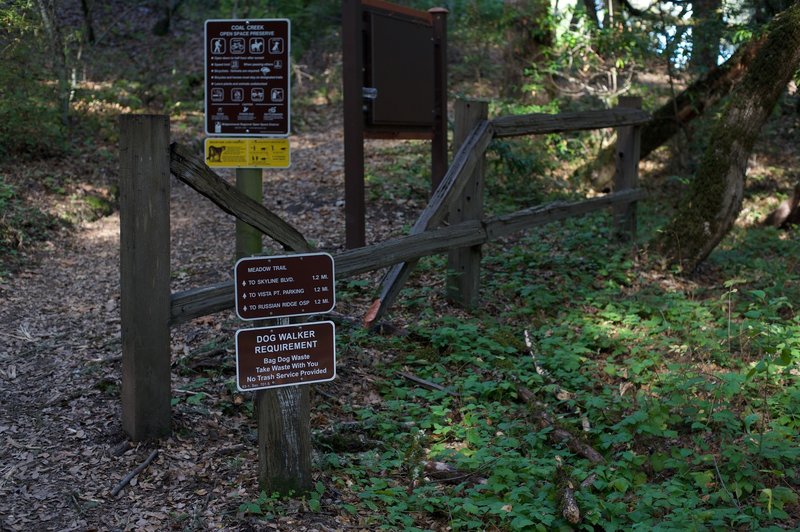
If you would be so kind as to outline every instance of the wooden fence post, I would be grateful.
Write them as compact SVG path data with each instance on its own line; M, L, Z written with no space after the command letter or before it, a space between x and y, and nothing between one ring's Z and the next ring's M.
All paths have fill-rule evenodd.
M434 60L434 100L432 137L431 144L431 194L433 194L447 171L448 164L447 149L447 20L448 10L440 7L435 7L427 11L431 15L433 26Z
M474 308L478 302L480 279L481 245L451 250L448 255L447 297L451 302L466 308ZM482 216L485 163L485 157L482 157L467 181L463 192L449 210L448 218L450 225L469 220L480 220ZM454 146L457 151L477 124L488 118L488 102L459 100L455 103Z
M269 495L277 492L282 495L288 495L293 492L296 496L309 491L312 486L311 466L310 389L309 385L299 385L256 391L258 430L259 467L258 469L259 487Z
M237 260L240 258L256 255L262 252L262 233L256 228L237 218L235 221L235 251ZM263 181L262 170L259 168L238 168L235 173L236 175L236 188L246 196L262 205L263 201Z
M616 169L614 179L614 191L619 192L638 187L638 171L640 155L640 146L641 130L640 126L624 126L617 128L616 161ZM635 241L636 235L636 202L621 205L614 210L615 220L615 232L618 238L625 241ZM642 101L641 97L620 97L618 107L641 109Z
M169 317L170 313L170 244L169 181L170 174L169 117L160 115L122 115L120 120L120 266L122 341L122 424L125 431L134 442L168 436L171 431L170 349Z
M277 493L287 495L291 492L299 494L310 490L312 485L311 468L310 395L309 386L291 386L274 389L258 390L255 397L258 433L258 486L268 494ZM260 254L262 250L262 237L258 230L237 219L236 240L236 258ZM262 169L236 169L237 189L261 205L263 201Z
M364 142L363 90L364 78L362 67L363 38L362 33L362 13L361 0L342 0L342 56L344 136L345 202L346 249L352 249L364 246L366 241L365 219Z

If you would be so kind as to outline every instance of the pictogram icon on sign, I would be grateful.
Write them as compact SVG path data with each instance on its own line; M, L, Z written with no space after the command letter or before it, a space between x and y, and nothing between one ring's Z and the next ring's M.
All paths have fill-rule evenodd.
M270 38L269 43L270 48L269 50L271 54L282 54L284 47L284 42L283 38L278 37L276 38Z
M238 54L243 54L245 51L245 40L242 38L233 38L230 42L231 53Z
M250 53L262 53L264 50L264 39L259 37L257 38L251 38L249 42Z

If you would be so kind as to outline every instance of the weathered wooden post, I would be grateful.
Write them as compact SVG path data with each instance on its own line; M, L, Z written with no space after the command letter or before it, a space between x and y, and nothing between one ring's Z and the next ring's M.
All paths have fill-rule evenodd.
M285 496L292 492L297 494L310 490L312 485L311 468L310 393L309 386L289 386L275 389L257 390L255 398L258 432L258 454L259 458L258 479L260 488L269 494L277 492ZM260 254L262 250L262 235L257 229L237 219L236 236L236 252L237 258ZM263 199L262 169L236 169L237 188L251 198L261 203ZM288 323L288 319L281 319L282 323Z
M236 250L236 259L258 254L262 252L262 235L259 230L237 218L235 222L236 226L235 234ZM263 202L263 181L261 168L236 168L236 188L248 197L255 200L260 204Z
M474 308L478 302L480 279L481 245L451 250L448 255L447 297L451 302L466 308ZM482 156L466 183L464 191L449 210L448 218L450 225L469 220L480 220L482 216L485 163L485 157ZM454 148L458 150L475 127L488 117L488 102L459 100L455 103Z
M447 171L448 164L447 149L447 20L448 10L440 7L427 10L432 19L434 51L434 101L431 149L431 194L433 194Z
M310 386L302 385L256 391L258 427L259 466L258 475L260 488L268 494L277 493L282 495L306 493L312 487L311 464L310 396Z
M169 117L160 115L122 115L120 119L120 268L122 339L122 424L125 431L134 442L168 436L171 431L170 349L169 319L170 307L170 237L169 192L170 161L169 144Z
M617 128L616 159L616 170L614 178L614 192L637 188L638 183L638 170L640 155L640 146L641 130L640 126L625 126ZM615 232L618 238L627 241L636 241L636 202L630 202L619 206L614 209L615 217ZM641 97L620 97L618 107L641 109L642 101Z
M363 22L361 0L342 0L342 46L344 137L345 193L346 247L352 249L365 246L366 241L365 223L364 142L363 94L364 78L362 61L363 49Z

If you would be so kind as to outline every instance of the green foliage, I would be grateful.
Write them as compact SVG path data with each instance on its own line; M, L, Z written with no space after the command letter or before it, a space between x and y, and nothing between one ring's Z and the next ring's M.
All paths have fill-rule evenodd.
M47 60L38 21L32 3L28 1L5 2L0 8L0 76L0 156L20 155L41 157L61 153L65 147L65 139L57 103L57 87L46 67Z
M257 0L245 2L239 2L235 0L221 0L219 4L218 12L222 18L287 18L291 20L292 28L292 53L294 57L299 58L315 43L338 31L341 17L341 3L332 1L292 0Z
M472 316L422 315L399 345L382 347L399 353L379 389L383 403L353 410L354 417L371 426L371 438L384 444L373 452L328 454L320 461L335 486L348 486L358 497L351 508L374 526L389 529L427 529L431 519L457 530L478 529L552 530L568 527L558 504L563 476L575 486L589 483L576 491L584 528L623 530L639 527L662 529L752 529L788 526L797 519L797 486L800 481L800 377L800 324L793 305L798 288L792 268L797 233L784 240L768 236L772 229L752 229L732 237L738 244L711 256L725 282L677 289L650 276L650 265L634 263L626 249L609 244L609 216L595 215L531 231L514 245L489 249L483 263L486 304L502 312ZM597 465L550 437L550 429L532 422L543 409L558 418L559 425L601 453L607 462ZM458 471L454 482L435 482L426 466L439 461ZM426 390L396 376L398 367L444 387L444 391ZM378 338L344 332L340 341L378 349ZM537 405L527 405L518 395L519 384L535 393ZM403 304L412 311L415 288ZM553 397L561 390L569 390L569 397ZM531 352L523 339L528 330ZM558 471L557 460L567 465Z
M15 186L7 182L4 176L0 174L0 277L16 266L21 251L29 248L32 243L47 239L59 224L59 220L55 217L41 211L37 208L28 204Z

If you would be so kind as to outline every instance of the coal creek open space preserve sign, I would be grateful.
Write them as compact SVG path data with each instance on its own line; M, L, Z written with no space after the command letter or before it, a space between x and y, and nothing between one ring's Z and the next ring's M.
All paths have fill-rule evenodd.
M264 19L260 20L207 20L205 24L205 57L206 73L205 102L206 134L217 136L288 136L290 131L290 54L290 21L283 19Z

